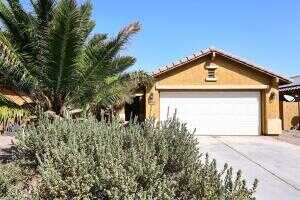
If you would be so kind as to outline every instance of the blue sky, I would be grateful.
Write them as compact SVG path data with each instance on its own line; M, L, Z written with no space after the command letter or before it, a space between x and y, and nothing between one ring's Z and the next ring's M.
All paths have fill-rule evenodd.
M111 1L106 1L94 0L94 18L97 24L95 32L101 32L116 33L122 26L136 20L140 21L143 27L141 31L130 43L126 51L137 58L136 68L151 71L158 67L210 46L214 46L225 50L276 71L288 75L300 74L300 1L287 0L283 1L235 0L212 1L196 0L153 0L149 1L143 0Z
M93 17L97 23L95 32L106 32L111 34L115 34L125 25L134 21L139 21L142 25L142 30L130 43L127 49L125 50L127 54L133 55L138 59L134 69L142 69L150 71L207 47L214 46L222 49L266 67L272 70L289 76L300 73L300 1L287 0L283 1L235 0L212 1L196 0L153 0L149 1L145 0L110 1L92 0L94 7Z

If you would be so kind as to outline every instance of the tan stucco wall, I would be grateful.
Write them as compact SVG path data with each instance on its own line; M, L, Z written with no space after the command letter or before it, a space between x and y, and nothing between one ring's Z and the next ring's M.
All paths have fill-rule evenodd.
M300 102L288 102L282 101L280 107L281 105L281 115L283 127L283 130L290 130L297 126L297 125L299 122L299 114Z
M171 71L165 73L156 78L156 82L152 88L147 92L146 99L146 117L153 117L159 120L159 90L155 89L157 85L170 86L174 85L191 86L203 86L212 85L225 87L240 86L251 86L252 90L256 85L257 87L266 85L270 88L264 90L260 89L262 98L262 108L261 112L262 116L262 134L279 134L281 131L281 123L279 113L278 80L267 75L249 68L225 58L217 56L212 62L209 55L196 61L187 64ZM207 73L206 65L210 65L210 63L217 66L216 74L217 81L214 82L206 81ZM153 96L151 103L150 100L149 96Z
M282 122L280 118L279 102L279 95L278 84L276 81L276 79L272 79L268 89L264 91L265 95L265 99L263 103L264 103L265 107L265 114L264 118L265 122L264 129L264 133L269 134L281 134L282 130Z

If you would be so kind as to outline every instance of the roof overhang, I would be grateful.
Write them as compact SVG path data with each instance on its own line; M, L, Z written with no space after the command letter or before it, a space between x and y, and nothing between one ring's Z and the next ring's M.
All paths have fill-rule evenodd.
M153 73L153 76L156 78L165 73L178 68L192 62L209 55L211 55L213 60L216 56L221 56L230 60L238 63L253 70L255 70L265 74L271 77L277 78L279 81L279 85L283 85L292 83L292 80L284 76L277 73L272 72L259 65L255 64L228 53L222 50L214 48L209 48L204 50L203 50L198 53L186 57L182 59L177 61L158 69L158 70Z
M157 85L155 86L157 90L245 90L243 89L252 90L262 90L267 89L270 87L267 85Z

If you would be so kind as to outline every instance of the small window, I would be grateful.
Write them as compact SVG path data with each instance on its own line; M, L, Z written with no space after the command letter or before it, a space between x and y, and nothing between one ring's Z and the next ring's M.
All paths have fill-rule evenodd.
M216 69L214 69L208 68L207 70L207 74L206 81L217 81L216 75L215 72L216 74Z
M214 79L215 77L215 69L208 69L208 78L210 79Z

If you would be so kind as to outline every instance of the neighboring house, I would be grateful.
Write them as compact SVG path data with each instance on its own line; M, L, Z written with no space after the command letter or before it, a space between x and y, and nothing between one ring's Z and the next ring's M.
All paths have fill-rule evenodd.
M145 104L145 117L153 117L159 120L164 120L175 113L180 120L187 123L188 128L192 130L196 127L196 134L211 135L261 135L280 134L282 131L282 125L279 110L279 86L291 83L290 79L274 73L254 64L248 62L225 52L214 48L210 48L202 51L198 54L194 54L160 69L154 73L155 83L153 87L146 93Z
M0 94L9 102L17 106L24 106L24 105L33 103L32 99L27 95L20 92L15 91L3 86L0 86Z
M22 114L26 114L18 110L12 110L15 108L21 109L31 105L33 102L31 98L27 95L20 92L15 91L4 86L0 86L0 134L4 132L10 124L20 123L22 118ZM15 113L12 115L10 114ZM13 117L11 116L16 115ZM19 117L14 117L17 116Z
M293 81L293 83L286 85L282 86L281 85L279 89L280 93L280 112L282 121L282 125L284 130L299 129L299 123L300 117L299 119L300 111L300 75L291 77Z

